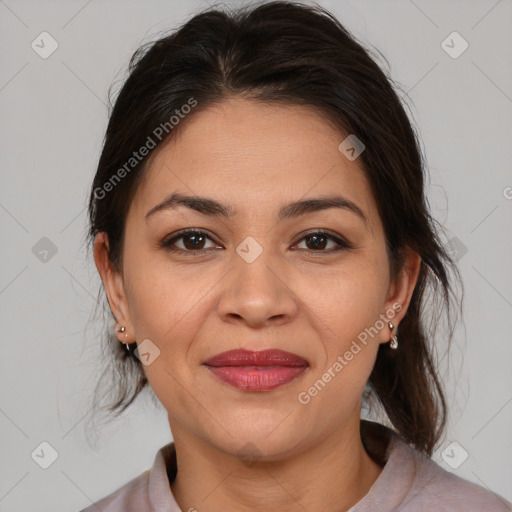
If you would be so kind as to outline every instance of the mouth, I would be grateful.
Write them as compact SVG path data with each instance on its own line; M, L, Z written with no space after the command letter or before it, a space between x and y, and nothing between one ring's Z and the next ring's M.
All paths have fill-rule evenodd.
M255 352L246 350L233 350L219 354L202 363L219 380L243 391L269 391L286 384L294 380L305 372L309 366L308 362L295 354L275 349Z

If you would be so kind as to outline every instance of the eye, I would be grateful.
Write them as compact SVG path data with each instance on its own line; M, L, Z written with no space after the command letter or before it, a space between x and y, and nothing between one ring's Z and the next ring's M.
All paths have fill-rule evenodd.
M300 239L300 243L305 243L307 247L304 249L313 252L318 252L331 253L352 248L352 245L341 237L335 236L325 231L317 231L315 232L311 232L307 234ZM334 247L329 250L325 250L326 246L328 245L329 241L334 243Z
M159 246L171 252L178 252L199 255L211 249L219 246L214 243L212 239L206 232L198 230L188 229L174 234L169 238L165 239ZM299 249L311 252L323 253L332 253L352 248L353 246L347 241L340 237L331 234L325 231L315 231L307 234L300 239L298 244L305 243L307 247ZM213 247L204 247L208 239L213 243ZM335 245L328 250L325 250L329 242ZM181 247L176 244L181 243Z
M175 234L170 238L163 241L160 245L170 251L186 253L201 253L207 251L208 247L205 248L205 244L206 240L214 241L203 231L195 230L184 230ZM181 242L182 246L176 245L177 242ZM217 247L215 243L213 247Z

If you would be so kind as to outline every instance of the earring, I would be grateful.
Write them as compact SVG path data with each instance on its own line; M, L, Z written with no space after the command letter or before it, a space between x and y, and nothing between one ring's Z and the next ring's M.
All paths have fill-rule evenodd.
M136 342L130 343L131 344L121 341L120 342L123 346L124 350L129 353L134 354L137 347L137 343ZM120 326L117 330L117 332L125 333L123 337L128 338L128 334L124 332L126 331L126 330L125 326Z
M121 326L118 330L118 332L122 332L121 333L125 332L126 328L125 330L125 326ZM128 334L123 335L125 336L126 339L128 336Z
M398 339L396 334L394 334L391 339L390 342L390 348L396 350L398 347ZM388 322L388 325L392 333L395 328L394 324L392 322Z

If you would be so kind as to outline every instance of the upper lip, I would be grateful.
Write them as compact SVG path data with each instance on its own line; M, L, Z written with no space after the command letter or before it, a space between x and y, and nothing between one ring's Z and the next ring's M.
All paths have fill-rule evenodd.
M204 364L217 367L224 366L286 366L293 367L308 366L308 362L304 359L295 354L277 349L273 349L258 351L252 351L244 349L237 349L217 354L203 363Z

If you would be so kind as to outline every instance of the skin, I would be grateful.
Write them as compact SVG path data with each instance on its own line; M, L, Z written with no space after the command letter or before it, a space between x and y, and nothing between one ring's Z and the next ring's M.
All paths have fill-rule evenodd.
M102 233L96 236L94 255L114 315L129 336L118 333L120 341L150 340L160 349L160 356L144 369L153 390L166 409L177 452L179 473L170 487L181 509L254 511L281 510L345 511L359 501L369 490L383 469L365 452L360 436L361 395L373 367L379 344L389 342L392 333L386 324L323 389L306 404L299 403L298 394L309 389L349 348L358 335L398 303L402 308L392 320L396 327L405 314L418 276L420 258L408 249L403 271L393 280L389 272L383 228L370 187L358 160L350 161L337 149L344 136L319 114L305 107L261 104L246 99L231 98L222 103L193 113L177 136L152 156L151 164L130 207L127 218L122 273L114 270L108 258L108 238ZM309 367L302 376L269 392L245 392L219 381L202 363L217 353L240 348L255 350L277 348L297 354L308 361ZM185 194L207 196L237 209L232 219L215 218L182 206L154 214L146 221L145 214L174 191ZM276 213L281 206L305 197L310 198L336 193L357 204L367 218L367 224L350 210L331 208L278 222ZM194 258L190 237L177 240L174 245L189 254L170 252L158 244L170 235L184 228L202 229L208 236L200 247L207 251ZM303 233L312 234L319 228L346 239L355 247L330 254L336 243L330 239L318 250ZM264 252L249 264L235 250L248 236L256 240ZM243 461L241 455L258 458L252 465Z

